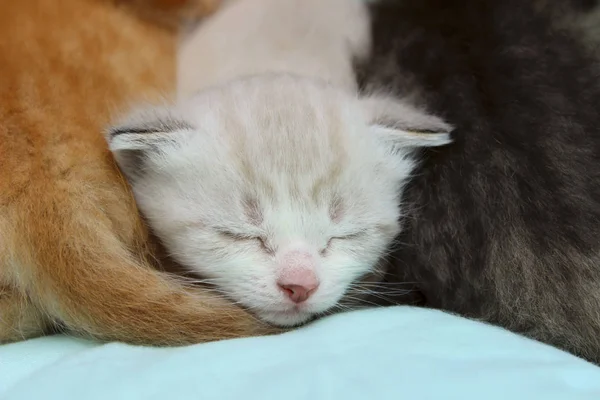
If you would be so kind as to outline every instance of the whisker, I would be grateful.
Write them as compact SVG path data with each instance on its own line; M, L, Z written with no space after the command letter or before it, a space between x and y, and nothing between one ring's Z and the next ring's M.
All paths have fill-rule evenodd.
M346 295L344 298L349 300L357 302L359 304L367 304L371 305L375 307L379 307L379 305L362 298Z
M371 285L375 286L386 285L414 285L418 283L419 282L411 282L403 281L401 282L355 282L351 284L354 285L363 285L367 286L367 285L371 286Z

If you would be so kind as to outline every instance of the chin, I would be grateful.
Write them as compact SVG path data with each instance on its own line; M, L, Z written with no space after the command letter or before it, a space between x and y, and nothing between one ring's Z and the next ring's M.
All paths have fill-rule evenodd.
M287 328L298 326L307 323L315 317L316 313L292 309L288 311L266 311L257 313L258 317L266 322L276 326Z

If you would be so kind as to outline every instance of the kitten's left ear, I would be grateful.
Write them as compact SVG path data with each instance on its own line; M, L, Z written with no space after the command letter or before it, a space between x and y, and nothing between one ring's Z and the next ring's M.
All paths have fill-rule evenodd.
M407 103L392 98L382 97L371 97L360 100L371 125L371 132L379 138L385 146L389 148L391 153L395 153L400 149L416 149L426 147L435 147L442 146L452 143L451 134L453 127L438 117L427 113Z

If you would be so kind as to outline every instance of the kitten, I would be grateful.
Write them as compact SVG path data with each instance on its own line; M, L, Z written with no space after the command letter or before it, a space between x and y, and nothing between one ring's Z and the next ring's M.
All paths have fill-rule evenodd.
M175 33L136 18L132 12L141 5L122 8L103 0L25 0L4 3L0 19L0 200L0 343L38 336L61 326L72 333L102 339L154 345L191 343L267 332L267 328L250 314L213 294L189 288L153 268L147 235L129 188L117 168L101 133L114 109L142 99L157 99L174 87L175 65ZM212 1L183 1L156 0L150 2L173 8L173 14L180 15L176 4L202 9Z
M275 325L294 326L335 308L353 285L367 274L376 274L379 262L400 229L398 196L415 165L417 148L448 145L450 125L401 101L390 101L384 96L357 97L351 61L365 50L366 16L363 3L351 1L247 0L233 3L205 22L194 37L195 64L183 63L189 69L178 105L138 110L111 129L107 138L118 162L132 186L139 207L155 233L178 262L207 279L228 296L255 312L258 317ZM188 89L203 88L190 98Z
M267 72L259 76L241 79L207 90L172 108L146 110L135 115L110 131L110 147L131 183L139 206L154 231L177 261L212 281L223 291L267 321L279 325L296 325L335 306L352 283L373 269L399 230L398 193L414 167L413 150L421 147L445 145L450 141L447 133L417 134L394 126L422 127L419 123L422 118L427 129L445 132L450 128L442 122L408 107L397 110L398 114L379 115L376 98L360 100L335 87L310 78ZM378 125L379 120L389 122L389 126Z
M394 280L416 282L428 305L499 325L569 351L600 364L600 161L600 74L596 63L578 33L555 24L552 15L521 0L422 0L418 2L397 0L376 2L370 7L373 50L357 68L363 93L384 89L401 97L411 92L429 109L455 126L453 146L424 153L424 159L404 193L406 212L403 218L404 229L397 239L400 248L392 254Z

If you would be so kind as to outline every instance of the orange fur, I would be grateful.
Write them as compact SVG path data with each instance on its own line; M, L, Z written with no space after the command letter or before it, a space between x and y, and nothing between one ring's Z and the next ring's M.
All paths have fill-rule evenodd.
M162 345L184 344L272 332L243 310L210 292L188 287L152 267L148 237L127 184L118 171L104 141L102 131L116 111L137 100L155 100L174 87L175 33L124 10L112 0L18 0L4 3L0 20L0 343L41 335L58 324L71 332L104 340L119 340L132 343ZM184 0L167 1L153 0L148 4L165 6L161 15L181 17ZM198 13L204 12L211 1L195 1ZM143 8L141 1L133 0L129 11Z

